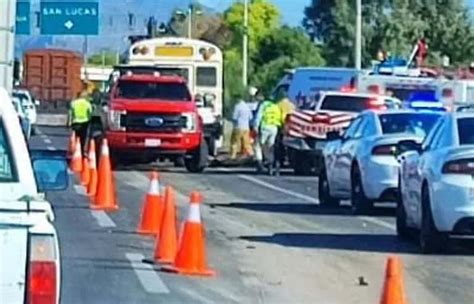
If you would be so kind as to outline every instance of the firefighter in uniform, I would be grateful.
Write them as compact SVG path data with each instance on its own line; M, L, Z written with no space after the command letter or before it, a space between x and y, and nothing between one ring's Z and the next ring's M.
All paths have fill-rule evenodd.
M89 129L92 113L92 105L88 97L87 91L83 91L79 96L79 97L71 102L69 118L69 122L72 129L80 139L82 150L83 154L86 150L86 146Z

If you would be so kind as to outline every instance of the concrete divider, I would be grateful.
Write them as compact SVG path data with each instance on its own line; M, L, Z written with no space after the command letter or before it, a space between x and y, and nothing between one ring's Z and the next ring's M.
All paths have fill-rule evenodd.
M66 126L67 124L67 114L50 114L38 113L37 120L37 125L44 126Z

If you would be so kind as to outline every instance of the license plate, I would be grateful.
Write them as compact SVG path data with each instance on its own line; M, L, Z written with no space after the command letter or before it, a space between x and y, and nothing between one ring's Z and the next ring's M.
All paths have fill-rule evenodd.
M161 140L159 139L145 139L145 146L148 147L157 147L161 145Z

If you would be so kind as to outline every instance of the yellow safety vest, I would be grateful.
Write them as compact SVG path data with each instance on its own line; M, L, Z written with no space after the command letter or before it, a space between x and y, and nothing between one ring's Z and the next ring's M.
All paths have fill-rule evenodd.
M262 120L262 124L265 126L281 126L282 119L281 116L281 111L279 106L273 103L269 103L263 110Z
M92 110L92 106L88 99L84 98L81 98L74 100L71 105L71 109L72 121L73 124L78 123L85 123L89 121L91 117Z

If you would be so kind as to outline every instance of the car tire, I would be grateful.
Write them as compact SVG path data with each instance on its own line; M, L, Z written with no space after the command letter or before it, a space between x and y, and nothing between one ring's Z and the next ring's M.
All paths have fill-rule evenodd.
M424 186L422 192L422 215L421 226L419 236L419 242L422 253L427 254L438 253L443 252L446 248L447 243L448 239L448 235L444 233L439 232L435 226L432 214L430 200L429 192L426 186Z
M329 189L329 183L327 177L327 173L325 168L322 168L321 173L318 180L318 195L320 207L338 207L340 203L340 200L331 196Z
M303 152L296 150L292 150L291 153L291 164L294 171L295 175L302 176L308 176L312 175L313 169L312 171L313 164L309 161L309 157Z
M354 214L364 214L368 212L373 206L373 201L369 200L366 196L363 188L361 176L358 166L354 166L352 170L351 177L351 200L352 210Z
M397 237L401 239L405 239L409 237L410 231L406 223L406 218L407 218L402 196L401 193L400 179L399 181L399 188L397 196L396 215L396 225Z
M195 173L200 173L204 171L204 169L208 166L209 160L209 151L208 146L205 140L203 139L199 148L192 152L185 158L184 163L185 166L188 172Z

